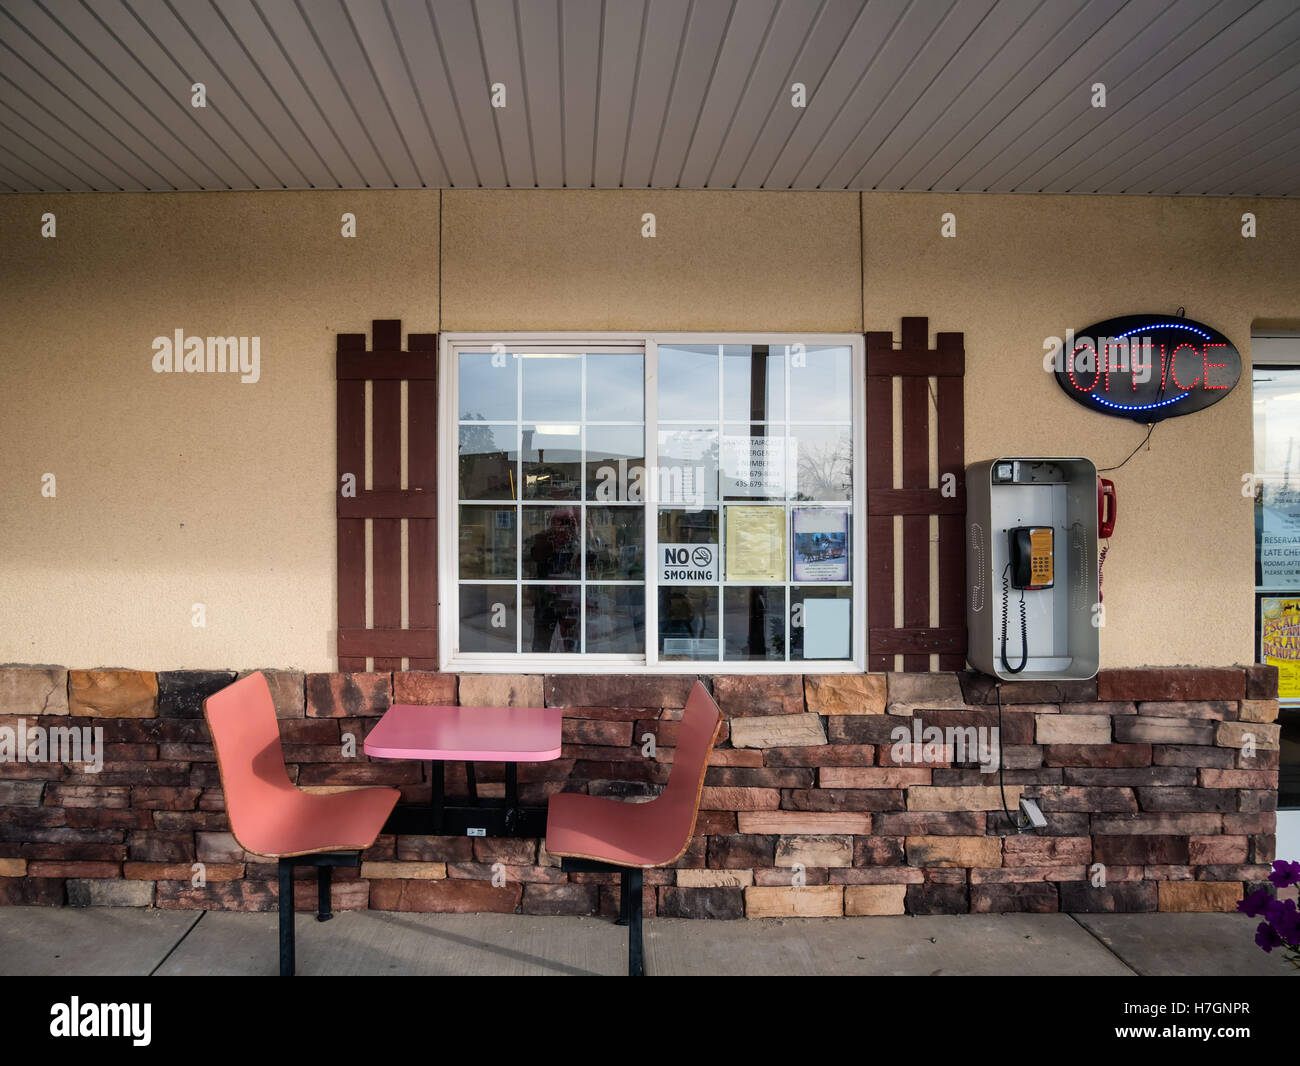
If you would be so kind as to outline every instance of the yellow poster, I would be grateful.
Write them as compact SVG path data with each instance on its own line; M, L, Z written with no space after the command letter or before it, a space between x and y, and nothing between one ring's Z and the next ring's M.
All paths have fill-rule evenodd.
M741 505L726 505L726 581L731 582L755 582L784 581L786 572L785 534L786 520L785 507Z
M1300 598L1265 598L1261 599L1261 653L1264 663L1278 667L1279 673L1279 700L1300 700Z

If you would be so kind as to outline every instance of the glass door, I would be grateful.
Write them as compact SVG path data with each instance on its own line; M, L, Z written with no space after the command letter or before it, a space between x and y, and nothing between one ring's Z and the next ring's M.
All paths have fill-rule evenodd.
M1255 523L1256 660L1277 666L1279 672L1280 722L1281 728L1276 858L1300 859L1300 337L1291 344L1254 339L1256 353L1279 361L1267 363L1256 362L1253 372Z

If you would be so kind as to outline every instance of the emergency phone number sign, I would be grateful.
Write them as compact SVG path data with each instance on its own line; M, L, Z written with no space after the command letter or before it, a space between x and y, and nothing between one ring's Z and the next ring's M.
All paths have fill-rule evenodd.
M718 581L718 544L659 544L660 581L680 583L712 583Z

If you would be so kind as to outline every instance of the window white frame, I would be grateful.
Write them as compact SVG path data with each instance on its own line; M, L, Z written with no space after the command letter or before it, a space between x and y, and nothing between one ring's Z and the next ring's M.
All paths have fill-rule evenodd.
M442 671L477 673L516 673L781 674L860 673L866 669L867 619L866 587L865 388L865 354L862 334L693 332L451 332L440 336L438 380L438 511L439 663ZM615 347L643 349L645 364L645 458L647 471L658 467L657 368L658 346L732 344L837 346L851 349L852 413L851 587L852 658L848 660L735 661L695 660L658 661L658 584L653 567L658 553L658 478L646 478L646 540L645 655L566 653L466 653L456 649L459 621L458 545L459 541L458 455L459 451L459 351L484 349L500 342L508 352L532 348L569 348L594 351Z

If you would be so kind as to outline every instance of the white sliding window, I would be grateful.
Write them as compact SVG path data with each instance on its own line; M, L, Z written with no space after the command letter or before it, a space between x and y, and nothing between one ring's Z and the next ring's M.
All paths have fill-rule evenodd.
M442 658L444 669L549 672L641 669L670 672L795 672L861 670L865 659L862 463L862 345L858 336L622 335L594 336L447 335L443 338L441 374L440 555Z

